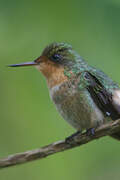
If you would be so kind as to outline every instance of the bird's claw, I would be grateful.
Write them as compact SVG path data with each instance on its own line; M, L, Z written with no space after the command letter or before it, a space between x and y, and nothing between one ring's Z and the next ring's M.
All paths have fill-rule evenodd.
M94 136L95 134L95 128L91 128L86 130L86 134L89 136Z

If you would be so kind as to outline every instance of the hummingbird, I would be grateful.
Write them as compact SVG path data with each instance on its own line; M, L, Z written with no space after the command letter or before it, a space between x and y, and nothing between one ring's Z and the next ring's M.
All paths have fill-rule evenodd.
M48 87L51 99L52 99L58 111L66 121L72 125L76 129L76 133L66 139L68 143L72 137L81 132L85 130L91 134L94 135L96 128L110 121L114 121L120 118L120 90L119 85L115 82L102 71L89 65L77 52L73 50L72 46L66 43L55 43L57 42L51 44L46 47L38 58L31 62L29 62L18 64L8 65L11 67L16 67L35 66L44 76L47 82ZM120 131L111 135L114 139L120 140Z

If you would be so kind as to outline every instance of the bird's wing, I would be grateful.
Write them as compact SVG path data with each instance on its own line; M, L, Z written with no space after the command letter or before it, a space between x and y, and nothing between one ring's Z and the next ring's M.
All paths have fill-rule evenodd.
M120 103L117 104L115 101L115 98L113 92L109 91L109 89L105 87L104 83L107 83L108 88L110 84L109 83L114 83L111 79L107 79L107 77L106 75L104 76L96 72L91 72L85 71L84 74L84 81L86 81L86 85L85 87L88 91L90 94L92 98L95 103L104 114L105 116L109 116L110 117L114 120L120 118ZM113 84L111 84L112 87ZM118 87L117 84L116 87ZM119 99L120 101L120 98Z

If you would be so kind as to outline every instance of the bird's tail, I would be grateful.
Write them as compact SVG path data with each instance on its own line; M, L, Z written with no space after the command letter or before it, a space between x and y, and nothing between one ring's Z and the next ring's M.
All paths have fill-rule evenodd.
M116 138L114 139L120 140L120 130L119 132L112 134L111 137Z

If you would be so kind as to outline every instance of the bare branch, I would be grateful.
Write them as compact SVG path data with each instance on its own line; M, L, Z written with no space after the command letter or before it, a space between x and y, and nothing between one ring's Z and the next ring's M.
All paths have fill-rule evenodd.
M91 141L99 138L105 136L110 135L116 132L120 131L120 120L119 120L112 122L108 124L103 125L100 127L96 129L95 134L94 136L89 136L85 133L78 135L74 137L70 144L64 141L66 140L56 142L48 145L44 147L35 150L27 151L22 153L14 154L2 159L0 159L0 168L3 168L16 165L21 164L35 160L41 159L53 154L57 153L58 152L64 151L75 147L80 146L87 143Z

